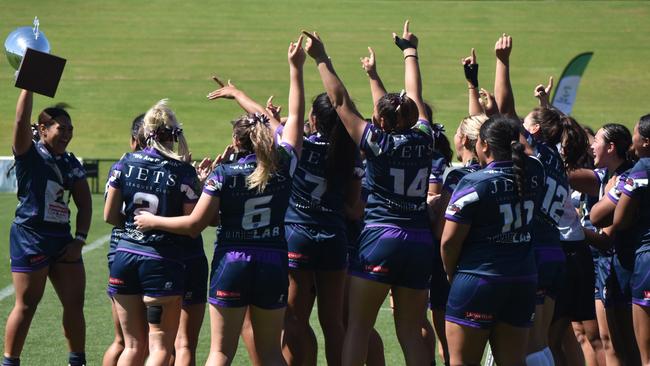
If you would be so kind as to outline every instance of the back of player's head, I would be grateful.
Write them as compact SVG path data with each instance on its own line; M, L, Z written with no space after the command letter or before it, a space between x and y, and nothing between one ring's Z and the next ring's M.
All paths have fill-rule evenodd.
M247 185L249 189L256 188L260 193L264 190L272 174L277 170L278 160L277 152L275 148L274 137L269 124L269 120L267 116L259 113L252 113L243 116L236 120L233 125L233 136L237 143L240 151L255 153L257 165L254 171L247 178Z
M474 115L468 116L461 120L458 128L458 132L461 137L466 137L466 141L464 147L472 152L475 157L476 155L475 145L478 139L481 126L487 121L488 117L484 114Z
M384 129L388 132L397 131L408 128L416 122L418 117L418 110L415 102L403 92L401 93L387 93L378 100L376 107L378 117L382 118L384 122Z
M645 138L650 138L650 114L646 114L639 119L638 126L638 131L641 136Z
M566 169L575 169L582 166L586 160L587 151L589 146L589 141L585 131L573 118L564 114L560 111L554 108L537 107L531 112L530 117L532 122L539 125L539 131L542 141L551 146L559 146Z
M322 93L314 98L312 105L312 116L316 122L316 129L329 143L327 154L325 171L328 189L334 185L340 187L347 183L353 174L356 152L356 145L349 135L335 109L326 93Z
M481 140L488 145L491 156L494 161L512 161L515 175L515 180L517 185L519 198L523 199L525 176L525 165L526 157L524 145L520 142L522 127L520 121L506 116L496 115L489 118L480 128L479 135Z
M539 125L539 131L542 141L550 145L554 146L560 143L562 132L562 122L563 114L558 109L552 108L536 107L530 114L530 118L533 123Z
M145 114L141 114L135 118L132 122L131 129L131 135L132 141L136 142L139 149L145 148L146 144L146 138L144 134L143 123L144 125L144 118Z
M624 159L628 159L631 145L632 145L632 136L628 128L621 124L615 123L607 123L601 127L603 133L602 135L605 142L606 143L614 145L617 157Z
M153 147L166 157L187 162L191 159L186 141L174 112L169 108L166 98L159 101L146 112L143 118L143 130L147 145ZM173 144L178 142L178 153L173 152Z

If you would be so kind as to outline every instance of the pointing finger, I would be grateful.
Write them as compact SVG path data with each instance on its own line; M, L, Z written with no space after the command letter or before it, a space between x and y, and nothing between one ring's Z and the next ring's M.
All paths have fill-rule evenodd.
M216 82L222 87L224 87L225 86L221 80L216 76L213 76L212 79Z
M403 34L406 35L409 31L409 20L406 20L404 24Z

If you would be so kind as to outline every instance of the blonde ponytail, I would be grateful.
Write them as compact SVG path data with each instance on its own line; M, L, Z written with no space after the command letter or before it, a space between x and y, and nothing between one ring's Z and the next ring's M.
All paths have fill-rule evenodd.
M167 99L162 99L145 113L143 127L147 145L154 148L160 152L163 156L180 161L189 162L190 158L189 149L185 138L174 113L168 106ZM173 151L173 143L178 141L178 153ZM171 149L169 145L171 139Z
M278 165L278 153L276 149L273 134L268 124L268 118L260 114L253 114L243 117L237 120L234 125L233 134L239 143L242 149L254 152L256 156L257 165L254 171L246 178L247 186L250 190L256 188L258 192L262 192L266 187L272 175L276 173Z

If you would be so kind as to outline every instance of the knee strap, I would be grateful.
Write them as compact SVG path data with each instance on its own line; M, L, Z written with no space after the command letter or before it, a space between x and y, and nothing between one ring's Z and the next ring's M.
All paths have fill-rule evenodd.
M161 323L162 313L163 309L162 306L154 305L150 306L147 306L147 319L148 323L153 324L159 324Z

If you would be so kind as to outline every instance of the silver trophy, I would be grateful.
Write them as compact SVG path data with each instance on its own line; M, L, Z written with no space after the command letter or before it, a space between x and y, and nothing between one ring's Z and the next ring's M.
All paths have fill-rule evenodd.
M50 43L43 33L39 29L39 21L37 17L35 17L33 27L26 26L17 28L17 29L10 33L5 42L5 52L10 65L16 70L18 70L28 47L29 48L46 53L50 53Z

